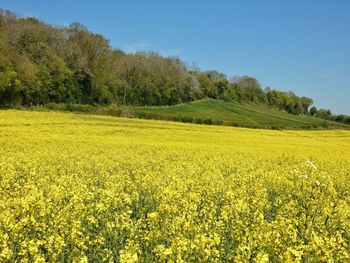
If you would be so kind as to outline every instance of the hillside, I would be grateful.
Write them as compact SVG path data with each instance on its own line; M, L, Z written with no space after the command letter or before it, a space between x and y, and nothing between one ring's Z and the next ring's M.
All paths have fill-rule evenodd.
M349 125L338 123L304 115L295 115L262 106L252 105L247 105L236 103L230 103L219 100L205 99L186 104L181 104L173 106L143 107L129 107L128 110L134 112L137 116L155 119L166 119L187 122L191 122L211 124L218 124L235 126L261 128L284 129L296 129L321 128L333 128L350 129Z
M0 11L0 108L29 107L46 105L51 103L66 104L87 104L102 107L114 105L131 105L135 107L145 106L158 108L138 108L134 111L141 117L162 118L192 122L200 122L252 127L301 128L319 126L325 121L307 120L274 113L265 108L276 108L295 115L310 115L325 119L350 124L350 116L344 115L334 116L330 110L314 107L312 98L298 95L291 91L282 91L272 87L263 87L259 81L252 76L227 75L214 69L204 71L198 68L188 67L186 63L175 57L165 57L155 52L139 53L126 53L112 47L108 39L90 31L83 25L75 23L65 27L56 27L31 17L21 17L9 11ZM245 105L264 105L261 109L234 106L230 104L218 103L191 104L194 108L187 106L168 107L182 103L207 99L229 101Z
M105 115L146 119L167 120L172 121L201 124L220 125L253 128L276 129L350 129L349 125L337 122L330 121L305 115L296 115L270 108L265 106L253 104L249 104L231 103L220 100L208 99L204 99L188 103L171 106L149 106L145 107L131 106L100 106L69 104L49 104L43 108L34 107L33 110L47 110L80 112L98 115Z

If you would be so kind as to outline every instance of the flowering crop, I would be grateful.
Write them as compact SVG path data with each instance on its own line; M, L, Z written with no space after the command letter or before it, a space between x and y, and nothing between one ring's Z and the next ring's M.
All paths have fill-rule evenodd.
M350 262L350 131L274 131L199 125L49 112L10 111L0 111L0 262L165 262Z

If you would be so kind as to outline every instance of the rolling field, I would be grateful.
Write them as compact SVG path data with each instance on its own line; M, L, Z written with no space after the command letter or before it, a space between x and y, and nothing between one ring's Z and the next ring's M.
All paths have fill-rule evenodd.
M206 121L210 120L214 124L219 124L244 127L276 129L303 129L326 128L332 128L350 129L350 126L345 124L329 121L327 121L325 125L325 120L304 115L295 115L262 106L254 105L245 105L237 103L231 103L219 100L207 99L196 101L189 104L181 104L173 106L141 107L131 107L130 111L137 113L141 116L144 115L155 119L159 118L181 120L188 122L192 119Z
M201 125L56 112L44 112L7 110L0 112L0 262L350 262L350 131L340 130L306 131L252 129Z

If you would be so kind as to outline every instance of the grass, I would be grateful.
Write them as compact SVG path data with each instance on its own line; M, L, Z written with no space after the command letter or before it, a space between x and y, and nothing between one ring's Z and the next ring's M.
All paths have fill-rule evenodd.
M153 119L202 124L209 124L231 126L253 128L278 129L350 129L349 125L304 115L295 115L291 114L264 106L256 105L245 105L237 103L233 103L210 99L204 99L189 103L170 106L148 106L144 107L136 106L124 106L120 107L116 106L97 107L89 105L75 105L53 104L46 105L48 109L65 111L80 112L101 115L108 115L122 117L134 117L144 119Z
M205 99L186 104L181 104L173 106L147 107L137 107L129 108L129 110L135 112L137 116L141 116L158 119L181 120L185 122L193 122L198 123L201 121L207 123L256 128L283 129L301 129L324 128L337 128L350 129L348 125L303 115L294 115L267 107L254 105L246 105L235 103L231 103L218 100Z

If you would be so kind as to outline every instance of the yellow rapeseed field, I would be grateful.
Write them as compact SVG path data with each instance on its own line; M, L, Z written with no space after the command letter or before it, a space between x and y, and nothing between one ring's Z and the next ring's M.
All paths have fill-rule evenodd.
M350 131L276 131L199 125L62 113L6 110L0 112L0 262L350 262Z

